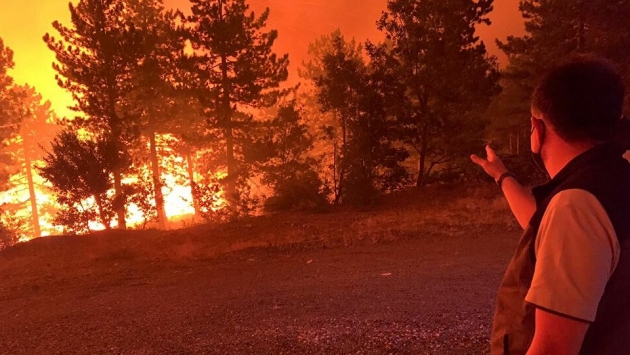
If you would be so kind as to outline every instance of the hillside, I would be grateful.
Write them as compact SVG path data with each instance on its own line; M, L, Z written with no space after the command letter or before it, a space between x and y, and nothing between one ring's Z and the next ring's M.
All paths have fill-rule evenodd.
M438 188L420 193L412 191L385 199L378 207L362 211L335 211L325 214L283 214L254 218L243 223L217 226L197 226L170 232L144 231L103 233L91 236L45 238L13 247L0 255L0 354L204 354L381 353L480 354L485 352L496 286L519 235L503 204L489 188L463 189Z

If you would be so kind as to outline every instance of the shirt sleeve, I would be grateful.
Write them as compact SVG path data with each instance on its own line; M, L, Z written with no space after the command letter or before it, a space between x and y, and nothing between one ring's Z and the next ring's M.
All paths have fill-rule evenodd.
M574 189L561 192L553 198L547 209L540 226L535 247L537 260L532 283L525 300L537 307L569 317L589 322L594 322L598 306L607 284L619 260L620 246L613 226L605 210L596 197L586 191Z

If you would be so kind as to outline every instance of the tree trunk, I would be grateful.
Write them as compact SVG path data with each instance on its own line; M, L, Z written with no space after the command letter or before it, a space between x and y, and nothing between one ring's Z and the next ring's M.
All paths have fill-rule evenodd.
M227 172L227 187L226 191L228 198L228 203L231 205L238 201L238 195L236 187L236 166L234 156L234 149L233 132L231 126L231 119L227 117L225 130L226 138L226 150ZM229 117L229 114L225 116Z
M423 138L422 146L420 150L419 152L418 150L419 155L418 168L418 174L416 184L417 187L420 188L424 186L424 184L426 176L425 172L426 158L427 153L428 143L426 138Z
M117 154L120 153L122 132L120 120L116 111L116 101L118 97L118 90L116 78L112 75L110 65L111 59L109 56L105 61L106 68L105 73L107 81L108 105L108 122L111 138L117 150ZM118 229L127 229L125 216L126 212L126 198L124 195L122 183L122 173L119 166L113 171L114 179L115 198L114 209L117 215Z
M85 224L84 228L85 226L86 231L91 232L90 225L90 220L89 218L85 218L83 221ZM82 212L86 211L86 208L84 207L82 202L79 202L80 207ZM72 233L68 231L67 227L64 227L64 234L67 234ZM98 201L95 197L95 201L97 201L97 205L98 207Z
M232 128L232 111L230 104L229 84L227 82L227 64L223 66L224 78L225 78L223 86L223 108L222 110L225 135L225 148L227 168L227 178L226 195L228 203L228 206L234 206L238 201L238 193L236 190L236 159L234 159L234 134ZM223 60L226 61L225 57Z
M338 206L341 196L341 188L342 184L340 178L339 180L337 175L338 163L338 149L337 142L338 141L334 140L333 151L333 176L334 200L334 204Z
M236 187L236 162L234 156L234 142L232 122L232 112L230 94L230 89L227 56L222 52L221 57L222 87L221 111L224 128L226 143L227 185L226 188L226 193L228 208L234 208L239 199ZM223 1L219 1L220 19L223 20Z
M28 185L30 200L32 217L33 237L37 238L41 237L41 230L39 220L39 216L37 202L37 198L34 186L31 161L27 154L25 154L26 173Z
M164 196L162 191L162 187L161 176L158 157L155 133L151 131L150 136L150 150L152 170L153 185L154 189L155 204L157 212L157 218L158 228L164 230L166 229L167 219L165 208Z
M125 197L122 190L122 177L120 171L115 171L114 174L115 201L115 208L117 216L118 225L118 229L122 229L123 230L127 229L126 221L125 216Z
M99 216L101 220L101 222L104 226L106 230L110 230L111 228L110 224L106 217L105 218L102 201L99 195L95 195L94 198L97 205Z
M332 164L333 172L333 182L334 204L336 205L339 203L340 197L339 189L340 181L338 181L337 171L338 163L338 150L337 139L333 136L332 140L333 142L333 166ZM336 111L333 113L335 122L337 119L337 113Z
M346 164L345 157L345 153L347 149L347 132L346 121L345 117L341 115L342 140L342 145L341 149L340 158L338 164L340 166L339 173L338 193L334 204L339 204L340 201L343 195L343 191L345 183L345 170Z
M192 201L195 212L195 216L198 216L200 208L199 207L198 200L196 196L195 186L194 171L194 164L191 152L186 155L187 165L187 171L189 176L189 180L191 191Z
M416 187L422 187L423 178L424 170L423 159L421 153L419 156L417 168L417 172Z

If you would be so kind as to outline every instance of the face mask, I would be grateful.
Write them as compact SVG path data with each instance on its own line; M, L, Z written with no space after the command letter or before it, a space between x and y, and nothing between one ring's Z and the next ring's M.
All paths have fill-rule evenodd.
M546 133L546 131L544 123L543 124L543 131L541 139L539 146L539 152L535 153L531 151L532 159L536 167L546 176L548 176L548 173L544 164L544 163L541 152L542 152L542 148L544 141ZM532 131L531 134L535 133L533 128L532 127Z

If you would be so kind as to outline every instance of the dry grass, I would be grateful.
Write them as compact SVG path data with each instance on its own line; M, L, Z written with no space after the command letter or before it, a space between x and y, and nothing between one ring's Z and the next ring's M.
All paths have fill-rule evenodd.
M385 197L378 206L361 211L353 210L338 210L324 214L287 213L257 217L237 223L218 225L199 225L175 231L120 231L102 232L87 236L48 237L18 245L0 254L0 269L25 266L31 258L45 259L54 264L63 263L68 267L79 264L105 262L123 263L132 260L168 260L203 259L250 248L320 248L343 247L368 243L385 243L414 238L441 237L460 237L484 230L509 230L517 228L506 203L495 187L490 185L481 185L472 188L441 186L418 191L412 190Z

